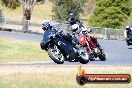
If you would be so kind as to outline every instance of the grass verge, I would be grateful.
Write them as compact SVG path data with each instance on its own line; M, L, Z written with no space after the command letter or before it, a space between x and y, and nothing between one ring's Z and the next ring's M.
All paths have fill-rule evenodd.
M4 62L17 61L37 61L42 60L40 61L48 60L49 58L46 52L41 50L39 43L34 42L30 41L23 41L11 39L4 38L0 38L0 63Z
M47 66L49 67L45 67L41 69L39 68L40 70L45 70L40 73L36 72L32 73L17 73L5 75L6 74L0 75L0 88L83 88L81 87L86 88L130 88L132 87L132 83L126 84L86 84L83 86L78 85L76 82L76 77L75 79L76 73L76 67L63 67L59 66L55 67L56 66L52 67ZM119 67L114 66L110 67L88 67L88 66L84 68L88 74L97 74L95 73L104 74L128 74L132 75L132 70L131 72L132 67L118 66Z

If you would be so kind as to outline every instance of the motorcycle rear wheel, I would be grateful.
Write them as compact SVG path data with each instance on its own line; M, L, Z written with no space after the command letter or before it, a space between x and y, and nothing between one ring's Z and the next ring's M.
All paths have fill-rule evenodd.
M101 61L105 61L106 60L106 56L103 50L101 50L101 55L100 53L99 58Z

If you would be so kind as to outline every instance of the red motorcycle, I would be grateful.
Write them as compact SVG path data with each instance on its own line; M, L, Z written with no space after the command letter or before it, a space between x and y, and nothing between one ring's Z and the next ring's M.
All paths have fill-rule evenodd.
M87 31L82 31L82 32L79 36L78 41L79 39L79 44L84 47L86 47L87 51L89 55L89 60L93 61L96 59L94 58L100 57L98 58L102 61L105 61L106 60L106 56L103 49L99 44L96 38L91 36L90 37Z

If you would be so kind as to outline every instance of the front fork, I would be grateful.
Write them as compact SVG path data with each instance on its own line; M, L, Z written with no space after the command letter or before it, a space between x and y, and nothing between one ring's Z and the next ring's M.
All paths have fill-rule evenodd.
M91 57L92 58L96 58L102 53L102 49L100 45L99 44L95 47L97 48L91 48L87 43L87 51Z
M90 48L88 41L87 44L87 48L86 46L87 50L87 51L89 55L91 58L95 58L95 54L93 50L92 48L91 50L91 46Z

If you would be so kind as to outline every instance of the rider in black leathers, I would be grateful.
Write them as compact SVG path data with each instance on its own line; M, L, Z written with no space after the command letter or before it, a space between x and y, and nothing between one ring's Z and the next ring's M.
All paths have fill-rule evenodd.
M132 31L130 27L128 26L126 26L124 33L125 38L129 38L130 34L131 30Z
M70 13L69 15L69 19L68 20L71 26L72 25L76 24L78 24L76 23L81 21L73 14L75 13Z
M70 26L71 24L71 26L76 24L79 23L79 28L78 26L76 32L81 32L82 30L82 26L84 29L84 25L83 27L81 20L80 22L79 18L76 17L74 13L70 13L69 16L69 21L68 19ZM90 36L93 42L96 44L98 43L97 40L98 39L96 39L92 36ZM92 28L87 28L91 30L90 31L92 31ZM73 32L72 29L71 32ZM86 30L88 31L90 30Z
M130 42L131 40L132 42L132 29L128 26L126 26L124 32L124 36L126 40L127 45L132 45Z

